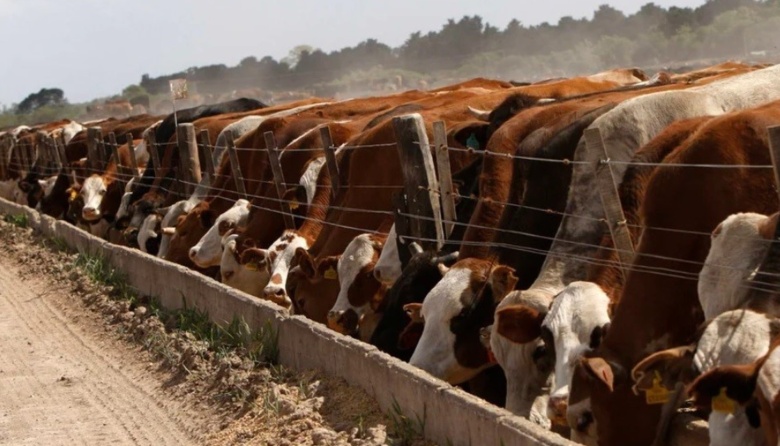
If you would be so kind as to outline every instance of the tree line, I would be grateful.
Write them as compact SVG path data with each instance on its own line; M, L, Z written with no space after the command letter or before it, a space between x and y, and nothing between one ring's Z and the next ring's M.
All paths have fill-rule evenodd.
M458 20L450 19L437 31L412 33L402 46L394 49L374 39L368 39L354 46L328 53L311 47L298 47L285 59L246 57L234 68L222 64L190 68L186 71L157 77L144 74L139 85L151 94L161 94L168 90L168 80L185 76L199 93L205 94L257 87L267 90L309 90L315 94L327 94L347 90L370 90L394 85L401 88L417 88L419 81L441 82L475 76L483 76L523 81L591 72L614 66L635 66L653 68L702 59L766 57L776 56L780 33L780 0L709 0L698 8L662 7L648 2L634 14L628 15L609 5L601 5L590 19L564 16L555 24L525 25L515 18L502 30L488 23L478 16L465 16Z

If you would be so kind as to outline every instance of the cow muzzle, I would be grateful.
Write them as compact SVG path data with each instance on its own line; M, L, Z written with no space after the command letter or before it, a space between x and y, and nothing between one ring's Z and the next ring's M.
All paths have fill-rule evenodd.
M97 220L100 218L100 214L99 210L93 207L84 207L82 210L82 216L85 220L92 221Z
M568 426L568 422L566 417L568 406L568 394L556 394L549 397L547 408L547 416L554 425L564 426Z
M292 304L291 300L288 296L285 289L282 287L275 287L266 287L263 291L263 295L264 299L268 300L277 304L285 308L291 308Z
M329 328L339 333L346 335L351 335L357 332L359 319L357 313L352 309L348 309L346 310L337 311L331 310L327 316L327 324Z

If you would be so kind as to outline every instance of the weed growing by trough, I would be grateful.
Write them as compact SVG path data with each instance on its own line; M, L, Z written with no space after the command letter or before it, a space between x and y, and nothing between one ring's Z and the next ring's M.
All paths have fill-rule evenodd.
M242 317L235 317L229 324L218 325L211 322L207 313L186 304L183 296L180 310L164 309L155 298L139 294L128 281L125 275L100 256L72 252L63 238L45 238L33 232L24 216L4 216L0 224L0 253L14 259L26 273L50 279L56 289L67 292L86 306L108 329L147 351L162 374L167 390L215 415L219 418L203 439L202 444L271 444L328 444L370 446L383 444L416 446L431 444L423 439L424 421L404 416L398 403L389 413L382 413L374 401L363 392L348 386L343 380L326 377L315 371L296 372L279 365L278 334L269 321L261 329L252 331Z

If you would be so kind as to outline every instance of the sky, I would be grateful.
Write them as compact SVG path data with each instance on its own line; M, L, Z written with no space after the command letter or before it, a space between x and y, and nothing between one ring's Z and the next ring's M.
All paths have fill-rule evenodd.
M465 15L479 15L487 22L502 29L514 17L527 26L545 22L556 23L561 16L590 17L599 4L608 3L626 13L634 13L648 0L389 0L6 0L0 0L0 104L10 105L43 88L61 88L72 103L119 93L124 87L138 82L144 72L154 76L173 73L190 67L222 63L232 67L246 56L283 58L295 45L306 44L329 52L373 38L394 47L400 46L412 32L438 30L449 18L458 19ZM654 0L658 6L696 7L706 0Z

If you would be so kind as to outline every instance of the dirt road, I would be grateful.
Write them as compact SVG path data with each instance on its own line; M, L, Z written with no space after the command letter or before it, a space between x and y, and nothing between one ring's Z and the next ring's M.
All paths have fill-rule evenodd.
M97 444L130 445L142 444L175 445L193 444L196 436L191 424L199 417L169 398L159 382L150 371L153 367L143 353L119 342L112 342L89 320L89 316L75 314L78 303L68 296L68 287L52 283L46 278L23 273L13 260L0 255L0 444Z

